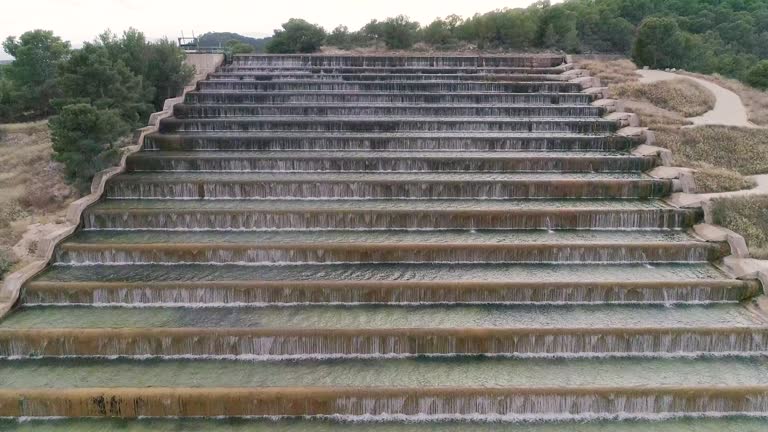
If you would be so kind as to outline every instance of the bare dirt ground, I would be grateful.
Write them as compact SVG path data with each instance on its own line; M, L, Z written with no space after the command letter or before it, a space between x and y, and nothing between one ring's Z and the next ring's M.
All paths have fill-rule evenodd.
M51 161L52 148L46 120L40 122L0 125L0 272L7 270L16 262L35 252L34 246L21 244L14 248L28 229L44 229L63 221L66 206L78 196L64 181L59 164Z

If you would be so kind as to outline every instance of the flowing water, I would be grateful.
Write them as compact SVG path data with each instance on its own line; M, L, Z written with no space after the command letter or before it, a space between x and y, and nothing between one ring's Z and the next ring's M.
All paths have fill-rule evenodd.
M674 208L661 200L681 187L675 182L645 175L659 160L629 154L640 141L615 134L618 128L580 87L560 74L573 68L561 55L473 56L417 56L243 55L202 81L127 161L127 171L108 182L104 198L86 210L80 230L58 247L50 267L24 286L18 306L0 322L0 430L42 430L419 431L753 431L764 430L768 410L768 318L749 301L764 292L759 281L733 279L718 267L728 245L701 241L690 229L701 220L701 210Z

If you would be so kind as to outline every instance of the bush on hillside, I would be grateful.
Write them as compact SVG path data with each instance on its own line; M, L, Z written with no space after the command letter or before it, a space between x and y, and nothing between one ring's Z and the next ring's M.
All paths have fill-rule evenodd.
M449 47L454 45L458 42L457 29L462 22L463 21L461 17L456 15L452 15L442 19L438 18L428 25L423 30L423 41L430 45L438 47Z
M83 48L74 52L69 60L61 64L58 81L63 93L63 98L57 102L62 106L79 103L85 103L99 109L116 111L131 127L137 127L145 121L153 110L151 102L153 95L152 89L145 86L141 77L136 75L120 60L113 60L110 56L109 49L103 45L95 43L85 43Z
M325 40L326 34L324 29L318 25L312 24L302 19L297 19L293 18L282 25L283 30L275 29L273 39L267 44L266 49L267 53L310 53L318 51Z
M10 253L4 250L0 250L0 280L7 273L10 271L14 264L14 261L10 255Z
M13 62L3 68L3 76L0 85L0 121L12 121L27 120L43 117L52 113L50 101L59 95L59 90L56 84L57 68L60 62L64 61L70 53L70 45L56 36L51 31L39 30L33 30L22 34L18 40L12 36L8 37L2 44L4 50L14 58Z
M760 89L764 90L768 89L768 60L762 60L750 69L748 73L746 78L746 82L751 86Z
M527 9L506 9L493 11L482 15L476 15L464 21L456 30L459 39L467 42L476 44L479 49L494 48L499 48L517 50L528 49L536 45L539 28L540 10L534 6Z
M418 22L412 21L405 15L399 15L397 16L388 18L381 22L374 20L369 23L363 28L362 32L368 35L373 39L383 41L388 49L407 49L412 47L418 40L420 26Z
M120 37L108 31L101 34L93 44L104 49L115 68L119 64L125 65L133 75L141 79L142 93L145 98L149 98L152 103L154 110L162 110L165 99L178 95L195 74L192 67L184 63L186 54L174 43L165 38L159 40L155 42L147 42L143 33L131 28ZM140 123L144 123L146 119L142 117Z
M649 66L654 69L674 67L685 54L685 43L682 32L674 19L666 17L652 17L643 21L638 30L633 52L633 61L640 66Z
M94 175L99 171L115 163L118 155L116 144L119 138L128 133L130 129L129 125L122 119L119 111L115 109L100 109L88 104L81 103L63 107L60 114L51 118L49 122L54 153L54 159L64 164L64 172L67 179L80 191L87 191Z
M186 55L174 42L164 38L148 45L147 62L147 67L143 77L154 90L153 106L156 111L162 110L165 100L181 94L184 88L192 79L195 73L194 67L184 63ZM242 53L243 47L238 45ZM249 44L245 46L252 48Z
M242 42L232 39L234 40L227 41L224 46L224 49L226 53L231 55L236 54L247 54L252 53L256 50L252 45Z

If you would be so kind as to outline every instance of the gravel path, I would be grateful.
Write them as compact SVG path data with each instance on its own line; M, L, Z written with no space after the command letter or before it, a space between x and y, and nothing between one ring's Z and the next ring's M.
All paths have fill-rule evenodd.
M657 70L638 70L637 73L641 76L640 83L649 83L670 80L680 78L691 80L704 87L714 94L716 98L716 103L714 108L710 111L700 116L688 118L694 125L718 125L748 127L753 128L757 126L749 121L746 109L738 95L731 91L709 81L698 78Z

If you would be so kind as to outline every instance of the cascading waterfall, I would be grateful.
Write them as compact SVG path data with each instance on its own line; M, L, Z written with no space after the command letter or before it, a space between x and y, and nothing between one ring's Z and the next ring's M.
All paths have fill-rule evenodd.
M108 180L103 199L85 210L81 228L56 248L52 265L24 286L19 307L0 323L0 367L12 371L0 385L0 417L273 417L316 417L362 421L528 421L768 415L768 321L752 298L765 293L759 281L735 279L715 264L731 251L724 242L705 242L689 229L702 219L702 210L672 207L661 199L682 188L679 181L645 175L660 159L630 153L645 138L617 133L620 125L604 117L610 104L594 104L601 91L582 92L584 74L558 54L526 55L238 55L198 84L144 142L142 150L126 158L126 171Z
M644 282L640 283L594 282L588 285L576 283L492 282L455 282L451 281L431 282L313 282L291 281L269 282L176 282L133 283L77 282L66 285L38 282L28 287L25 293L25 303L34 305L99 304L105 305L118 304L129 306L156 305L172 306L205 305L230 305L383 304L572 304L699 304L737 302L759 294L761 290L759 283L752 281L737 282L713 280L695 282Z
M130 245L99 245L75 244L64 245L56 256L57 263L70 265L104 263L128 264L133 263L277 263L400 262L409 263L432 262L444 263L455 262L503 263L634 263L705 262L722 257L720 245L665 243L642 243L613 246L601 244L512 244L508 245L468 244L464 245L447 243L443 244L415 243L401 245L380 243L346 243L319 245L296 243L251 245L245 244L230 246L218 243L205 248L202 244L184 244L160 245L147 243Z
M616 122L594 119L536 119L532 120L515 118L509 119L498 118L482 120L472 118L436 119L425 118L416 120L408 118L367 118L362 117L353 119L324 117L313 118L297 117L264 117L258 120L234 118L200 119L166 119L161 121L160 131L165 133L182 132L284 131L327 132L448 132L452 131L471 132L516 132L537 133L541 132L562 133L580 133L587 134L613 132L616 128Z
M414 176L413 180L396 182L394 177L388 182L384 179L371 181L362 177L359 182L352 179L347 181L342 177L321 183L307 179L273 178L261 183L245 180L238 182L238 177L226 177L218 175L202 176L200 181L177 181L149 182L144 178L126 179L113 182L108 186L107 197L117 199L280 199L289 197L311 199L450 199L563 198L655 198L669 194L673 190L670 182L644 178L636 180L613 179L594 182L587 180L532 179L506 180L467 181L445 177L445 181L426 182Z
M244 81L301 80L328 81L342 82L353 81L441 81L458 82L466 81L511 82L550 81L556 82L565 81L559 74L536 74L500 73L492 70L488 73L454 74L402 73L398 74L388 73L376 73L382 71L376 71L365 73L340 73L336 72L318 73L295 71L267 71L253 72L239 71L235 73L216 73L209 75L208 80L213 81L225 81L240 80Z
M418 330L378 329L374 330L336 329L137 329L8 330L0 331L0 357L68 356L189 357L293 357L302 358L327 357L445 355L479 355L543 356L590 355L645 356L667 354L682 356L742 353L768 354L768 329L733 328L725 329L692 328L688 329L652 328L622 329L562 329L545 330L535 329L440 329Z
M230 157L219 157L207 158L201 154L196 157L166 158L158 155L144 160L134 159L129 166L132 171L180 171L237 172L311 172L320 171L343 172L362 172L368 170L400 172L410 172L419 171L464 172L468 171L501 172L513 170L520 172L566 172L570 173L611 172L641 172L651 168L654 161L650 158L613 158L605 159L597 157L574 158L569 161L562 161L533 157L506 159L490 156L486 158L470 158L430 157L418 158L416 154L409 158L393 158L386 155L350 158L335 158L333 154L324 159L318 159L318 155L301 155L304 157L264 157L250 158L237 154Z
M418 136L414 134L398 134L391 136L376 136L340 134L332 137L282 134L271 134L265 137L253 136L234 136L221 133L209 133L198 135L166 135L151 134L146 137L145 149L149 152L156 150L216 151L289 150L343 150L452 151L461 150L470 152L479 151L577 151L581 152L626 151L633 145L633 140L611 136L590 136L584 137L576 135L548 136L529 135L518 137L512 137L502 134L465 134L441 137L430 134Z
M467 212L395 210L389 211L339 211L314 209L308 206L304 209L274 211L262 210L210 210L206 211L166 208L152 211L138 212L127 210L95 210L88 212L84 220L85 228L89 230L110 229L129 230L133 229L178 230L274 230L311 229L318 230L347 229L434 229L465 229L469 226L475 229L528 229L535 230L574 229L633 230L674 229L691 224L700 218L697 211L682 212L669 208L648 209L643 211L614 209L590 209L579 211L568 209L552 209L509 212Z
M352 81L337 82L327 81L305 81L295 80L273 81L217 80L207 80L199 83L197 89L201 91L343 91L351 92L364 91L391 92L447 92L465 93L482 92L523 93L573 93L581 90L579 84L567 82L533 82L529 83L515 82L477 82L455 81L446 82L434 81L374 81L370 82Z
M317 91L309 92L244 92L215 90L217 91L199 91L190 93L185 102L203 104L284 104L307 103L319 104L336 103L406 104L504 104L569 105L588 105L594 98L590 95L579 93L492 93L485 92L467 93L436 92L430 93L360 92L347 91L337 92L321 92Z
M221 105L212 104L208 105L181 105L174 108L175 118L208 118L231 117L268 116L389 116L452 117L472 117L477 116L490 117L598 117L601 113L601 108L587 105L563 105L502 107L494 106L445 106L437 105L433 106L415 105L401 106L375 105L363 105L359 106L342 104L327 104L323 106L301 105L297 104L293 105Z
M31 417L43 416L106 417L220 416L347 416L351 418L371 416L399 416L453 418L485 416L491 421L497 417L522 420L539 418L562 419L585 419L623 417L645 418L656 413L675 416L698 415L714 412L725 414L763 413L768 407L768 389L764 387L731 389L701 388L694 393L686 389L666 388L628 389L585 389L581 391L566 391L554 389L366 389L331 390L308 388L293 389L187 388L178 390L159 388L142 390L116 389L25 391L0 391L0 416ZM24 404L14 403L23 398Z

